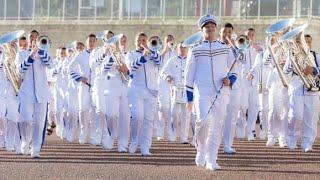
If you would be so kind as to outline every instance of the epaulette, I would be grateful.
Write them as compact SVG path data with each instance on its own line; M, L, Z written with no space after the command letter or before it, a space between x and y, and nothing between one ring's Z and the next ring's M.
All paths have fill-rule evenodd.
M220 40L217 40L218 43L225 45L226 43Z
M201 42L198 42L191 46L191 49L195 48L200 45L201 45L203 41L199 41Z

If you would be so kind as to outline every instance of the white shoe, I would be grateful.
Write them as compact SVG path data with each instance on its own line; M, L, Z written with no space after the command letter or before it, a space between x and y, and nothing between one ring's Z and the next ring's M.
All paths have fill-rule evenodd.
M164 138L160 136L161 137L157 137L157 141L165 140L164 139Z
M118 147L118 152L121 153L125 153L129 151L124 147Z
M276 143L276 139L272 137L273 138L268 138L268 140L266 144L267 147L273 147L275 144Z
M284 138L280 138L278 139L279 143L279 147L282 148L283 148L287 147L287 143L285 139Z
M138 144L134 142L131 142L131 143L129 147L129 152L130 154L134 154L137 148Z
M209 170L216 171L217 170L221 170L221 167L216 163L206 163L206 164L205 168Z
M239 138L243 138L241 139L245 138L245 133L246 135L245 130L245 129L241 127L236 127L236 137Z
M34 151L31 152L31 157L34 158L40 158L40 154L41 153Z
M151 156L152 155L149 150L141 150L141 155L144 156Z
M307 147L306 147L301 150L306 153L312 151L313 150L311 146Z
M205 165L205 155L200 154L202 153L197 152L195 161L197 166L200 167L204 167Z
M236 152L236 150L230 147L224 147L224 152L227 154L235 154Z
M253 133L249 133L251 134L248 134L248 141L254 141L255 139Z
M264 140L267 138L267 131L263 130L262 129L259 133L259 139Z
M290 138L288 140L288 148L291 150L295 150L293 149L297 148L296 141L294 139Z

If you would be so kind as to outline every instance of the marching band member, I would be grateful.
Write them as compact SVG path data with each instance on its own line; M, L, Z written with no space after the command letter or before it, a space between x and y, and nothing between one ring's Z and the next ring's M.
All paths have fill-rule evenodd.
M216 40L215 34L217 23L216 18L212 15L208 14L200 18L198 22L198 26L204 34L205 40L191 49L188 54L186 68L186 90L188 101L187 107L191 111L194 102L196 107L197 117L195 129L196 146L197 150L196 159L195 158L196 165L201 167L206 165L206 169L215 170L222 169L216 162L222 134L222 129L226 112L226 106L229 100L230 89L230 85L235 82L236 78L235 74L229 72L234 61L234 56L230 48L223 42Z
M12 81L11 83L7 74L7 84L3 87L5 87L6 109L6 138L5 143L7 152L8 151L12 151L16 150L17 155L18 154L22 154L21 149L21 145L20 136L18 130L18 123L20 122L20 118L18 110L19 106L19 104L17 98L17 94L14 89L12 85ZM9 44L13 50L14 49L17 53L19 49L19 48L17 43L18 42L14 41ZM16 59L13 59L16 65L18 57L14 57ZM14 55L16 56L19 54L18 53ZM6 54L5 52L4 55Z
M289 97L289 103L290 105L288 118L288 149L295 149L298 138L302 137L301 142L301 148L303 152L308 152L312 150L312 147L316 137L317 131L317 124L320 104L319 103L319 91L315 92L308 91L301 79L297 74L292 64L292 59L288 58L284 67L284 73L289 74L292 76L289 82L289 87L288 91ZM310 51L311 48L310 35L306 35L309 42L306 44L309 46L310 56L311 56L310 60L315 62L316 66L314 67L307 65L302 71L304 75L311 75L314 77L319 76L320 60L320 56L317 54Z
M92 93L93 104L95 108L96 122L97 123L93 123L97 126L96 127L90 126L94 129L91 129L92 133L90 142L92 145L96 145L100 144L102 139L103 133L103 127L106 122L106 102L104 93L107 87L106 84L107 78L105 74L103 74L103 70L101 66L105 60L106 54L106 49L105 45L102 46L95 49L94 49L90 56L90 68L92 69L91 74L91 81L93 82ZM96 36L102 39L108 39L114 36L113 32L109 30L108 30L100 32L100 33Z
M56 79L56 82L54 86L53 97L54 97L55 113L57 127L56 131L58 136L63 139L66 139L67 137L68 130L66 125L69 123L65 122L67 118L67 99L66 95L65 95L68 90L67 84L68 80L68 74L67 72L69 63L70 63L67 57L66 47L60 47L59 50L58 54L57 63L53 70L53 74Z
M253 67L248 74L247 76L247 80L258 79L259 106L260 112L259 116L260 122L260 127L259 138L262 139L266 139L267 135L268 125L268 121L269 103L268 98L269 94L268 89L266 86L268 77L269 74L272 69L270 58L271 58L268 52L266 51L262 51L262 47L256 47L259 48L259 52L256 57Z
M172 137L169 136L169 141L175 141L177 134L180 138L180 143L188 143L188 139L190 123L190 112L186 108L186 104L187 100L186 98L184 85L185 79L185 72L186 58L188 51L187 47L183 47L181 43L177 46L178 50L178 56L173 57L168 60L161 71L161 77L169 83L171 87L171 111Z
M167 82L163 79L159 77L158 79L159 89L158 99L159 107L159 117L158 122L155 122L156 128L156 135L158 140L160 140L164 138L165 137L171 138L172 139L173 138L169 136L172 134L172 126L170 122L170 107L171 103L170 96L170 87ZM174 39L173 35L168 34L165 38L164 41L165 41L163 50L162 50L161 54L163 62L162 64L166 63L169 59L175 56L177 56L177 53L174 48ZM164 135L165 132L167 136ZM162 67L159 68L162 69Z
M50 93L50 102L48 106L48 122L47 131L47 135L51 135L52 134L54 129L56 126L57 122L56 111L55 106L56 108L56 102L54 99L54 87L56 83L56 79L54 73L54 68L57 66L58 62L59 53L61 48L60 47L56 49L56 58L53 59L51 64L52 68L46 70L47 75L47 79ZM58 137L62 138L63 137L58 134L60 133L57 133ZM59 131L58 127L56 130L58 130Z
M250 72L254 65L257 54L262 51L261 47L257 46L254 42L255 42L255 31L253 28L249 28L246 32L246 36L248 37L250 42L250 46L245 55L244 63L241 63L242 67L241 79L242 81L241 104L241 108L237 126L238 135L242 138L245 133L245 124L247 124L246 129L247 129L247 137L249 141L255 140L255 126L259 110L258 91L258 78L251 79ZM245 122L247 118L247 123ZM246 114L248 114L247 116L246 118Z
M77 82L80 82L79 87L79 97L78 95L79 103L79 116L80 128L79 143L82 144L86 143L88 139L90 132L90 120L91 98L90 90L91 86L91 72L89 62L90 57L90 53L96 48L97 44L97 39L95 35L94 34L90 34L87 38L86 43L86 50L77 55L70 65L69 68L71 78Z
M0 148L4 148L5 146L5 138L6 126L5 115L6 111L5 94L6 81L6 77L3 66L3 61L4 59L2 50L1 48L0 55Z
M125 51L126 47L126 37L122 36L119 41L120 46L119 49L120 52L112 52L116 50L109 51L107 58L103 65L104 69L104 73L107 74L106 88L105 95L106 111L107 125L106 125L108 133L105 137L103 145L106 149L113 149L114 140L118 138L118 152L127 152L128 141L129 133L130 117L129 106L127 95L127 79L129 71L124 61L126 53ZM113 104L107 104L111 102ZM114 46L113 48L118 48Z
M287 135L286 137L287 129L288 101L288 97L287 88L283 85L276 68L274 64L274 67L270 71L268 77L266 87L268 88L269 94L269 102L268 125L268 139L266 145L268 147L273 147L278 139L279 147L287 147ZM268 59L271 59L269 50L267 50L264 55L265 61L271 61ZM279 66L282 70L285 63L285 59L279 59ZM272 35L271 40L271 45L275 43L276 37Z
M130 124L131 128L131 133L130 138L131 143L129 149L130 154L135 152L139 144L142 156L150 155L150 150L152 139L152 132L154 115L156 111L156 101L158 90L157 80L158 74L158 68L161 63L161 58L159 54L147 48L147 35L144 33L139 33L136 37L135 41L136 49L128 53L126 59L126 63L129 69L130 73L130 78L128 86L128 93L129 103L131 110L131 120ZM149 39L150 41L154 39Z
M79 117L79 89L78 82L74 81L72 77L69 77L67 83L67 91L66 95L67 101L67 117L68 121L67 126L66 124L68 130L67 133L67 141L72 142L73 142L77 134ZM71 46L75 46L73 47L68 48L68 54L69 62L67 66L67 74L70 74L70 65L77 56L84 51L84 44L81 42L77 42ZM80 71L78 66L76 70Z
M227 113L225 119L223 133L223 138L224 152L228 154L232 154L236 152L234 148L232 148L234 137L237 119L238 113L240 109L241 86L241 81L236 81L232 86L230 93L230 99L232 99L227 105ZM221 28L220 37L221 41L227 44L229 47L234 53L234 61L237 56L238 56L234 45L231 38L233 31L233 25L230 23L226 23L222 29ZM241 72L241 66L240 61L236 62L235 72L238 74L242 73Z
M20 110L21 118L22 122L19 129L21 134L22 142L21 148L23 153L28 148L27 135L28 133L27 128L30 127L32 135L31 142L31 157L36 158L40 157L40 152L41 148L45 135L45 129L47 110L48 103L50 99L49 93L49 88L47 83L46 74L46 69L51 63L51 58L47 51L39 49L34 44L39 35L39 33L35 30L30 32L29 37L28 37L33 44L32 48L29 52L28 57L24 59L19 58L19 66L22 79L21 87L18 95L20 103Z

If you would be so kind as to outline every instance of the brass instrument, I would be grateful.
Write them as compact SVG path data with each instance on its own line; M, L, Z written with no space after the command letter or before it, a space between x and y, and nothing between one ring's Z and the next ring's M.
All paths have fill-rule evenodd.
M290 54L294 55L290 59L295 71L301 79L303 83L308 90L309 91L316 92L320 90L319 85L319 77L308 74L310 75L306 75L302 72L307 66L316 67L315 59L313 57L310 52L305 40L304 33L305 28L308 26L306 23L295 28L281 37L280 40L284 45L286 47L291 51Z
M36 45L38 49L43 50L44 50L48 51L51 45L51 40L48 36L42 35L43 36L39 36L36 41Z
M197 44L203 40L203 32L199 31L199 32L193 34L183 41L182 46L185 47L191 47Z
M18 30L6 34L0 37L0 44L3 50L4 56L4 60L3 65L4 63L4 69L5 73L11 84L14 90L17 96L21 85L21 77L18 69L15 64L15 62L17 51L14 47L12 47L11 43L19 38L23 35L25 31L23 30Z
M115 44L122 38L123 34L118 34L106 40L104 40L105 45L110 47L111 46L113 45L116 46L116 52L112 52L112 51L108 49L108 51L112 58L115 62L117 66L120 66L124 64L123 60L122 59L122 55L120 51L118 46ZM129 80L129 75L122 72L120 72L121 78L124 83L128 82Z
M240 34L242 35L235 35L234 33L232 39L236 40L234 44L232 41L229 37L226 37L227 40L233 49L236 56L236 59L240 60L242 63L245 59L245 53L246 51L249 47L250 46L248 37L246 35Z
M266 45L271 56L272 61L274 65L275 66L281 81L284 87L287 88L288 86L288 80L284 73L283 74L283 69L280 65L280 61L286 57L288 53L286 48L285 49L281 42L278 41L279 37L286 33L290 30L292 26L295 21L295 19L285 19L277 22L271 25L267 28L266 33L269 34L266 41ZM275 36L275 40L274 44L272 44L272 36Z
M150 39L150 41L148 41L148 46L149 50L151 50L155 52L160 51L162 48L162 41L159 37L155 36L154 38Z

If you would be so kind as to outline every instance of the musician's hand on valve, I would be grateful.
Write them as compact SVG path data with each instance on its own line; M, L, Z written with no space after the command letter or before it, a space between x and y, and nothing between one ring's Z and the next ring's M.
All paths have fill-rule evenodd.
M249 73L248 73L246 77L247 80L252 80L254 78L253 74Z
M230 81L228 77L226 77L222 79L223 85L226 86L230 86L231 85Z
M117 67L118 71L125 74L129 71L126 65L122 63L118 66Z
M305 69L303 71L305 75L312 75L314 70L314 67L310 66L307 65Z
M149 55L149 52L145 47L143 51L143 56L146 57Z

